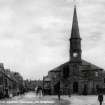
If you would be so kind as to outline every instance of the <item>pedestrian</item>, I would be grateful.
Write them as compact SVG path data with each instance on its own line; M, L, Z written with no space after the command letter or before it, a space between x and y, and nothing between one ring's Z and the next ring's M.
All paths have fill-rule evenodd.
M71 97L70 89L68 89L68 96Z
M37 87L36 95L40 97L38 98L41 98L43 94L42 93L42 87L40 86Z
M5 97L9 98L9 92L7 86L5 89Z
M100 104L101 105L102 105L103 99L103 95L101 91L98 96L98 100Z
M37 92L38 87L36 85L35 89L36 97L38 93L37 94L38 90Z
M60 88L58 91L58 99L60 102Z

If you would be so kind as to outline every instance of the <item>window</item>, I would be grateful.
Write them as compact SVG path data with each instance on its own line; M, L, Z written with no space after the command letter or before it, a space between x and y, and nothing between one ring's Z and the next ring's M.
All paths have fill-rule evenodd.
M0 74L0 85L3 84L3 76L4 75Z
M67 64L65 67L64 65L63 72L63 77L66 78L69 76L69 66Z
M95 72L95 76L98 77L98 72Z
M97 91L99 89L99 85L97 83L96 87Z
M105 77L104 79L104 84L105 82Z

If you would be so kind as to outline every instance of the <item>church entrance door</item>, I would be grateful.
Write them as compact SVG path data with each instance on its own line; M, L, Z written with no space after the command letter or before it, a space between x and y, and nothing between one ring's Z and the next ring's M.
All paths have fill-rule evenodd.
M88 90L87 85L88 84L84 84L84 86L83 95L87 95Z
M73 93L78 93L78 82L74 82L73 85Z

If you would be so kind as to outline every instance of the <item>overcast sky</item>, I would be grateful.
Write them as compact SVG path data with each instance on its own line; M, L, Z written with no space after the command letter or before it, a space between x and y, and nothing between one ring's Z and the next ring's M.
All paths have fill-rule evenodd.
M21 74L24 78L37 79L42 78L42 76L46 75L48 71L65 62L69 60L69 40L71 32L72 19L73 15L73 0L0 0L0 62L4 64L5 68L9 68L13 71L17 71L21 73ZM95 64L105 69L105 0L77 0L77 11L80 30L80 34L82 39L82 58Z

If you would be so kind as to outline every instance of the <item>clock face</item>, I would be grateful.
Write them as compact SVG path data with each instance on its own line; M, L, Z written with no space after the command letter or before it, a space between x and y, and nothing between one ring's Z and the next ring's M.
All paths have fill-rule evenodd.
M77 57L78 55L79 54L75 52L74 54L73 52L73 57Z

